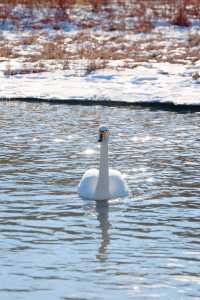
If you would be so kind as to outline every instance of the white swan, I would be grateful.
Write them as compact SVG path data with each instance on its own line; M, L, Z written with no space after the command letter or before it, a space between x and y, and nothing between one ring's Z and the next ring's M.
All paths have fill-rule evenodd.
M99 142L101 143L100 148L100 161L99 170L95 169L91 169L85 172L80 182L78 189L79 194L82 198L98 200L107 200L120 197L126 197L128 194L128 188L120 172L116 170L109 169L108 162L108 146L109 130L105 127L99 127Z

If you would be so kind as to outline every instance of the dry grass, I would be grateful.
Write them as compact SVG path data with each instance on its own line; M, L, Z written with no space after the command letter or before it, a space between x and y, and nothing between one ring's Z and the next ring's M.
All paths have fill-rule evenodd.
M189 33L188 38L188 43L191 48L200 46L200 33L198 32L194 33Z
M107 65L108 62L105 60L90 60L86 65L85 71L85 75L88 75L93 72L99 69L105 69Z
M200 18L200 0L128 0L56 0L6 0L0 0L0 20L11 20L13 25L19 30L21 26L25 26L21 22L21 18L14 12L13 7L21 3L30 10L30 25L35 30L41 30L47 25L51 25L54 30L61 30L59 21L70 21L80 28L87 29L93 28L98 26L107 31L123 31L127 30L135 32L142 32L146 33L152 31L154 27L152 22L157 18L164 18L170 21L173 25L184 26L190 26L191 24L190 18ZM45 15L39 22L34 22L35 17L33 9L42 9L47 7L50 8L56 8L53 13ZM79 5L83 5L82 11L84 7L96 13L94 14L87 14L87 18L84 14L74 18L74 13L73 9ZM136 18L134 22L130 26L130 22L129 18ZM101 16L107 14L103 21Z
M163 17L174 21L172 22L176 24L182 26L189 25L188 16L200 17L200 0L139 0L141 1L133 0L66 0L7 0L5 3L5 0L0 0L1 9L0 12L0 19L3 18L5 19L10 17L15 18L18 18L12 12L12 8L18 4L22 4L30 9L37 8L41 9L46 7L51 8L58 8L57 17L62 18L70 17L68 10L77 5L83 5L88 6L96 13L102 13L102 11L105 11L111 15L118 16L118 7L122 13L123 10L124 15L128 15L134 17L146 17L147 10L151 10L153 17ZM89 23L90 26L90 22L85 22ZM15 21L19 21L18 19Z
M21 68L16 70L13 70L8 68L4 70L4 76L9 76L20 75L24 75L38 73L44 72L47 70L39 69L32 69L24 68L26 69Z
M47 69L45 66L29 66L40 61L51 60L51 64L58 65L65 70L70 68L71 62L82 59L88 61L85 67L86 74L89 74L95 70L105 68L110 60L119 60L124 61L123 67L130 68L134 68L135 64L146 61L155 62L166 61L174 63L194 62L200 59L200 34L189 29L185 39L177 39L175 36L166 41L166 35L154 28L156 18L164 18L170 24L189 27L191 24L191 18L196 19L200 18L200 0L115 0L6 0L0 0L0 20L3 25L6 20L10 20L22 38L15 41L2 40L0 44L0 57L11 59L16 58L21 59L28 64L24 66L19 70L13 70L8 66L3 73L8 76L19 74L28 74L43 71ZM13 9L16 5L20 3L28 7L30 16L28 25L17 15ZM60 21L68 20L79 29L74 34L69 34L60 28ZM40 9L47 8L56 8L56 10L51 10L51 14L44 13L43 18L36 22L37 12L33 8ZM52 27L55 38L42 31L47 25ZM82 5L78 15L76 10L78 5ZM133 40L128 38L136 35L139 39ZM137 35L137 33L148 33L144 35ZM26 29L26 36L23 37L24 33L24 29ZM99 28L99 33L93 30ZM33 35L32 29L35 30Z
M11 47L7 44L8 45L4 44L0 44L0 57L5 58L11 58L12 56L12 51Z
M72 0L7 0L6 3L8 5L17 6L15 5L21 4L32 8L39 7L58 7L64 9L65 9L76 3L76 1ZM1 0L0 3L5 4L5 1L3 0Z
M30 74L39 73L47 71L47 70L43 64L41 63L36 64L35 66L31 66L31 67L27 65L22 66L20 69L12 69L12 68L9 63L8 63L4 71L4 76L8 76L21 75Z
M69 60L65 59L62 64L62 69L65 70L69 70L70 68L70 64Z
M22 38L20 42L19 40L19 45L32 45L36 43L37 39L37 35L33 35L35 34L31 35L30 35Z
M48 60L56 60L63 59L65 57L65 53L64 44L60 42L53 41L51 42L47 42L42 45L41 55L41 59Z
M200 78L200 73L198 72L194 72L192 75L192 79L195 80L199 80Z
M191 21L190 23L187 13L186 6L186 1L184 0L179 0L177 6L175 15L172 18L172 24L174 25L187 27L191 25Z

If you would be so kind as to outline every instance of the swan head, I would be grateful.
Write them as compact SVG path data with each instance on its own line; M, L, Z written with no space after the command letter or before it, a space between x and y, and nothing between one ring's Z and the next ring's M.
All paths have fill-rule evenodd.
M98 142L103 142L104 140L108 140L109 134L109 129L107 127L103 126L102 125L99 129L99 135Z

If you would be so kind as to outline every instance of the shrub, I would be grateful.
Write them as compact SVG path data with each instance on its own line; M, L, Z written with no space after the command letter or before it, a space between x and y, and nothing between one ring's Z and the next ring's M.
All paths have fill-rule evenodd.
M179 1L176 14L175 15L172 19L172 24L175 25L179 26L183 26L187 27L191 25L191 23L188 18L186 8L186 1L184 0L179 0Z
M85 75L88 75L94 71L99 70L97 69L102 69L106 68L107 64L107 61L105 60L90 60L86 66L85 73Z

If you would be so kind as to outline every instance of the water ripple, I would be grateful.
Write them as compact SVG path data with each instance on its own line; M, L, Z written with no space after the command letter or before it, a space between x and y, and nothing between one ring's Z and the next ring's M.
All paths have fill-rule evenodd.
M0 249L0 295L2 299L46 299L95 300L102 299L102 289L106 299L198 299L200 291L199 278L200 269L199 264L200 248L199 185L199 148L200 144L199 131L199 113L183 114L126 108L111 108L49 105L45 104L1 103L0 154L0 230L1 234ZM103 203L97 203L80 199L77 194L77 184L86 169L98 166L97 127L109 118L110 136L110 166L117 168L126 176L130 191L130 197Z

